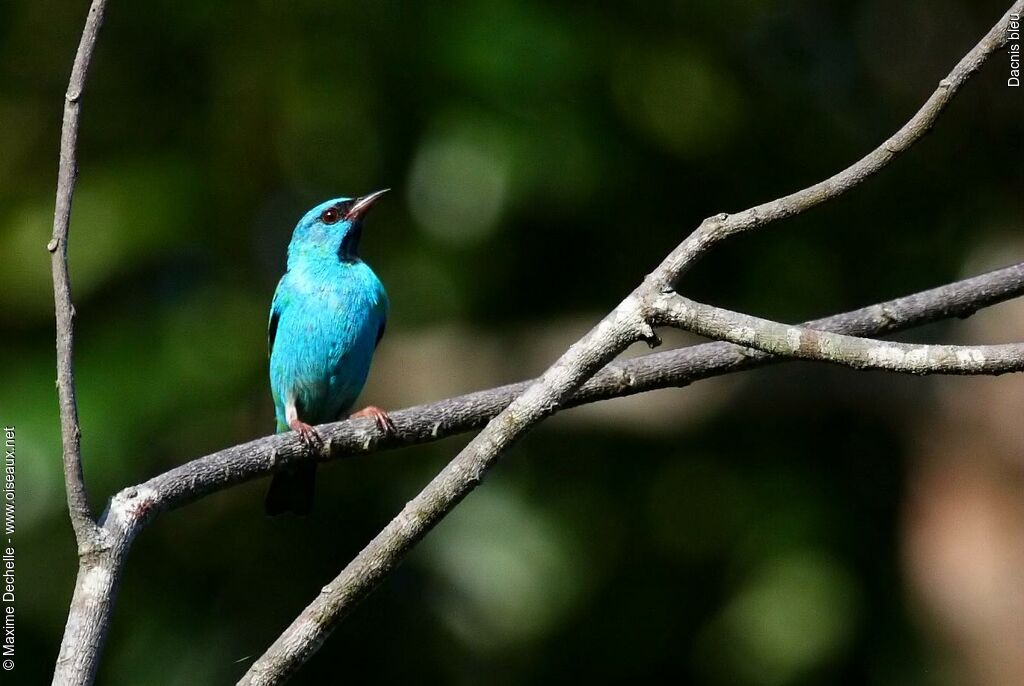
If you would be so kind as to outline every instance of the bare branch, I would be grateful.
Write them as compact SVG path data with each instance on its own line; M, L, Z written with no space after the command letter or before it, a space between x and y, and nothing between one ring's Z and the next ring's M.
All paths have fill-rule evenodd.
M329 446L329 453L324 459L330 461L431 442L479 428L499 413L536 380L529 380L391 412L397 432L383 437L369 420L348 420L316 427ZM235 485L268 475L298 461L314 459L292 432L268 436L193 460L122 492L115 501L123 503L144 501L148 518ZM1024 294L1024 262L968 279L841 314L806 322L804 327L852 335L883 335L945 318L970 316L977 310ZM563 404L562 409L669 387L683 387L699 380L786 360L733 344L720 342L703 344L616 361L600 371Z
M993 375L1024 370L1024 343L970 346L944 345L919 345L881 341L775 322L699 303L675 294L665 294L653 304L651 318L658 325L674 326L712 339L726 341L783 357L822 361L862 369L875 369L914 374Z
M269 436L191 461L136 486L124 489L112 499L102 523L112 546L95 557L93 565L80 570L58 669L61 675L53 683L90 683L81 676L90 673L77 660L97 660L130 544L141 528L159 514L244 482L265 476L293 461L313 459L292 433ZM525 381L393 412L396 435L382 439L369 420L349 420L317 427L330 446L329 460L366 455L389 449L434 441L481 427L535 381ZM971 316L975 311L1024 294L1024 262L961 281L864 308L809 322L805 326L850 334L878 336L946 318ZM563 407L567 408L668 387L682 387L699 380L785 360L729 343L715 342L614 362L590 379ZM77 637L69 644L67 636Z
M61 660L73 661L87 655L98 656L107 623L130 544L141 528L161 513L247 481L266 476L292 462L313 458L291 432L269 436L196 459L113 496L102 523L113 545L96 557L95 566L79 572L67 633L89 637L74 652L62 653ZM366 455L389 449L431 442L479 428L509 405L515 397L536 381L525 381L393 412L396 434L383 439L370 420L349 420L317 427L330 447L328 460ZM809 322L804 326L850 334L879 336L948 317L968 317L977 310L1024 294L1024 262L961 281L853 311ZM590 379L562 408L566 408L668 387L684 387L696 381L785 360L729 343L715 342L652 354L613 363ZM55 678L55 683L90 683L80 680ZM71 676L81 675L84 670L74 669Z
M112 617L113 604L121 579L128 550L138 528L137 522L130 518L126 523L132 526L131 532L120 526L103 529L109 543L81 558L67 621L54 671L52 686L84 686L94 683L99 665L100 655L108 633Z
M842 171L818 183L784 197L764 203L735 214L720 214L705 219L697 230L675 249L649 278L655 281L656 290L666 291L674 286L680 277L697 258L721 240L801 213L844 194L881 170L898 155L904 152L927 133L964 83L980 69L989 56L1006 45L1011 14L1020 14L1024 7L1024 2L1018 0L976 46L963 57L918 111L903 127L866 156Z
M94 680L98 662L99 649L109 628L109 604L95 603L95 599L105 594L112 595L122 565L102 561L112 542L109 532L93 521L83 474L73 361L74 316L68 265L68 239L72 201L77 175L76 153L80 105L91 60L104 15L105 0L92 0L74 62L65 99L52 238L46 246L51 255L56 321L57 381L61 421L63 461L68 509L76 537L80 561L74 596L54 675L54 684L87 684Z
M658 340L645 317L646 308L661 294L667 292L691 262L719 239L803 212L856 186L883 168L896 154L905 150L924 134L959 88L991 54L1006 44L1009 13L964 57L916 115L905 126L877 150L832 178L789 196L748 210L734 218L722 214L706 222L677 248L638 287L495 418L386 526L318 596L251 667L239 684L276 684L284 681L315 652L344 615L360 600L369 594L423 536L476 486L505 450L540 421L565 405L583 384L632 343L642 339L656 345ZM1017 0L1010 11L1021 11L1024 0Z
M65 481L68 507L80 552L99 543L100 532L92 518L81 462L80 437L73 364L73 339L75 311L71 297L67 247L72 200L77 176L76 152L80 104L91 59L104 14L105 0L94 0L90 8L74 62L68 88L65 96L55 208L52 237L46 247L51 253L56 319L57 381L61 422Z

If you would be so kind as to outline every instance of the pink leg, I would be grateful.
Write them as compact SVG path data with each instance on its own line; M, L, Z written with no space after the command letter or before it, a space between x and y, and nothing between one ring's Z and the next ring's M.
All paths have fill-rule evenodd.
M313 427L296 418L289 421L289 427L294 431L299 434L300 440L311 450L319 450L323 445L323 440Z
M372 418L375 422L379 430L386 435L393 435L396 431L395 427L390 417L386 411L376 406L371 405L351 415L350 418Z

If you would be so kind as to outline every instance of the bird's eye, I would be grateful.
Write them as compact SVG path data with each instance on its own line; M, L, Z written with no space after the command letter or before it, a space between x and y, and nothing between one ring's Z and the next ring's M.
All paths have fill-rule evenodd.
M330 207L323 211L320 217L321 222L325 224L334 224L339 220L340 216L338 210L334 207Z

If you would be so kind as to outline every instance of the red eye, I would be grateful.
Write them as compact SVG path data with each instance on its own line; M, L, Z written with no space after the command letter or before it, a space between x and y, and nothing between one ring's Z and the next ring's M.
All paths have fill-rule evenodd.
M324 224L334 224L339 220L340 216L338 211L335 207L330 207L322 212L320 219Z

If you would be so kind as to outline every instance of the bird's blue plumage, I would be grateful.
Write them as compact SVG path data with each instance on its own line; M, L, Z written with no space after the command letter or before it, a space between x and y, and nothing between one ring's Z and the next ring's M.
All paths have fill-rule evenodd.
M376 196L355 199L339 198L321 204L311 210L298 222L288 249L288 268L277 287L271 308L268 335L270 351L270 378L278 431L288 431L295 419L304 424L314 425L337 420L350 410L365 384L374 351L384 329L388 311L388 300L383 286L370 267L357 256L363 214ZM268 512L274 492L273 483L268 498ZM277 510L297 509L285 504ZM369 198L364 207L359 204Z

